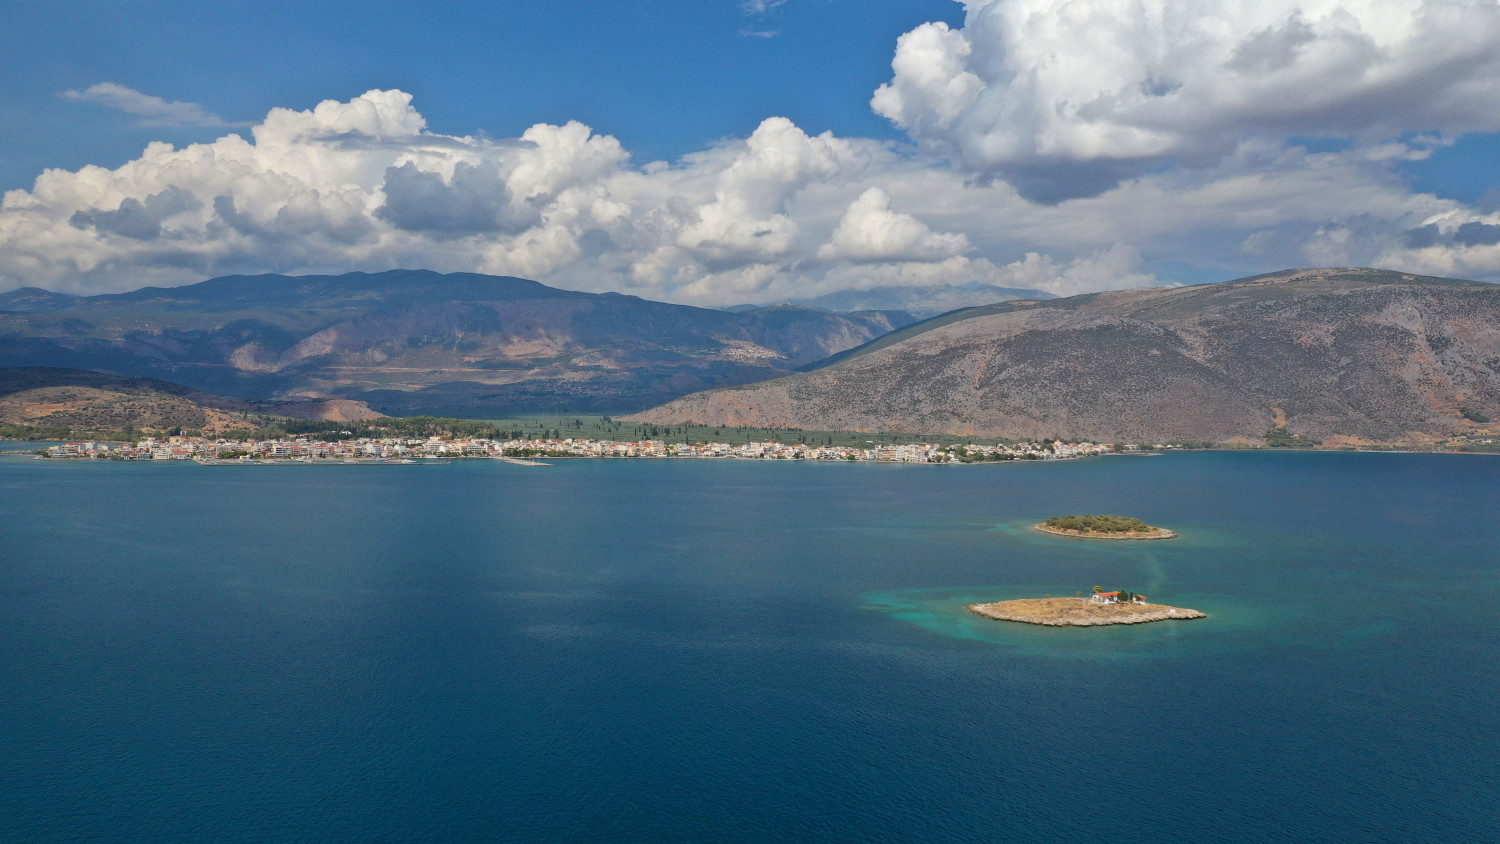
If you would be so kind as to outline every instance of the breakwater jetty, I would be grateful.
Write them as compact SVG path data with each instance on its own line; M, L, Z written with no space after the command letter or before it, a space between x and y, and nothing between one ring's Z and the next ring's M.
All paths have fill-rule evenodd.
M505 456L495 456L491 458L497 460L515 465L533 467L548 466L552 464L517 457Z

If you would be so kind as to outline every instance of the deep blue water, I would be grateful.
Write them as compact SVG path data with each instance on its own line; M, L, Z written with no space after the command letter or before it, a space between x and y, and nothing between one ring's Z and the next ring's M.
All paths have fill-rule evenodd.
M480 461L446 466L253 467L0 461L0 840L850 840L1495 841L1500 804L1500 598L1500 458L1428 455L1215 453L964 467L664 461L565 461L541 470ZM963 612L964 602L1083 591L1098 583L1209 612L1208 620L1087 630L1047 629L989 621ZM1024 526L1060 512L1122 512L1181 531L1171 542L1092 543L1038 535Z

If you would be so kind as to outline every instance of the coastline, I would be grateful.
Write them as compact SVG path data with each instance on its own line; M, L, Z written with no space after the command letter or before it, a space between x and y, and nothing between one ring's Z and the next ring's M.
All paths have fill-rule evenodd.
M1071 530L1051 527L1042 523L1030 526L1035 530L1049 534L1076 538L1118 540L1136 540L1140 541L1173 539L1178 536L1177 532L1163 528L1154 528L1149 532L1107 533Z
M914 463L934 463L946 465L984 465L990 463L1029 462L1034 460L1079 459L1090 457L1157 457L1171 454L1218 453L1371 454L1431 454L1500 456L1500 446L1479 448L1419 446L1392 444L1368 444L1352 446L1297 448L1256 446L1189 448L1170 446L1164 449L1133 449L1122 451L1097 450L1094 443L1084 443L1083 453L1022 455L1018 453L1003 458L966 461L952 459L920 460L861 457L851 462ZM18 436L0 436L0 444L53 444L77 441L86 441L117 447L130 445L133 441L99 438L97 434L72 431L63 439L42 439ZM644 454L612 455L574 452L570 453L537 453L538 457L565 458L619 456L642 457L706 457L741 456L725 454ZM809 449L808 444L774 441L754 442L731 446L721 443L699 443L698 446L711 445L741 448L745 445L756 445L768 448ZM902 445L892 444L870 449L912 447L920 444L918 440ZM997 451L1015 446L995 445L974 447ZM844 451L865 450L858 447L839 446ZM527 458L532 454L506 455ZM0 448L1 454L13 449Z
M1207 614L1197 610L1156 604L1096 604L1084 598L1041 598L966 605L966 609L980 616L996 620L1047 626L1069 626L1082 627L1148 623L1162 621L1206 618Z
M78 442L0 438L0 457L32 456L43 445L53 459L70 460L85 459L136 460L191 459L203 465L242 464L216 456L227 447L238 454L253 451L259 459L252 463L343 464L371 462L495 459L521 466L545 466L537 459L667 459L770 460L790 462L851 462L890 465L970 465L1043 463L1059 460L1079 460L1102 456L1162 456L1173 452L1128 452L1123 454L1099 450L1095 444L1070 445L1065 453L1026 452L1032 445L993 447L994 452L1008 451L1004 458L964 461L932 444L885 445L875 448L809 446L805 443L751 442L735 446L725 443L671 444L661 441L628 442L581 440L500 442L480 439L432 439L420 442L391 438L309 443L305 440L226 442L194 437L178 442L95 440ZM1175 531L1155 527L1149 532L1109 533L1069 530L1037 524L1030 527L1052 535L1086 539L1155 540L1178 538ZM1419 451L1326 449L1285 450L1294 453L1443 454L1486 454L1500 457L1500 452L1432 450ZM1211 452L1266 453L1263 449L1196 449L1177 453Z
M147 437L127 444L101 440L61 442L43 449L45 457L67 459L190 459L216 466L222 460L288 460L302 462L332 460L390 459L402 461L437 458L496 459L524 466L548 465L536 459L560 458L659 459L751 459L953 465L971 462L1039 462L1062 459L1080 459L1104 453L1107 447L1092 443L1023 443L952 450L934 443L901 443L845 445L751 441L737 445L727 442L673 443L656 439L626 441L580 438L526 439L435 435L425 438L405 436L361 437L357 439L314 439L307 437L260 439L249 437L238 439L175 435L165 439Z

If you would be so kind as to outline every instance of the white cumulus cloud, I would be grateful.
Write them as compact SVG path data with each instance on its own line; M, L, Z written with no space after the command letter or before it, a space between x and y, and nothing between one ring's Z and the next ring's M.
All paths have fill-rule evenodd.
M1210 166L1250 137L1337 136L1368 142L1417 131L1456 133L1500 130L1500 5L1493 0L1264 0L1252 4L1207 0L966 0L966 24L956 31L941 23L927 23L900 37L893 62L893 79L876 91L871 106L929 149L980 175L1004 177L1033 199L1050 202L1102 193L1120 181L1167 165Z
M936 233L914 216L891 210L891 196L879 187L871 187L850 204L840 220L829 242L818 249L818 257L825 260L848 260L854 262L897 261L936 261L959 255L972 249L967 236L961 233Z
M799 225L786 211L787 202L798 189L810 181L842 180L857 176L870 159L857 145L828 133L812 138L790 121L780 117L766 119L746 141L744 150L717 176L713 201L696 207L696 219L678 234L677 245L706 263L717 265L774 260L788 255L797 244Z

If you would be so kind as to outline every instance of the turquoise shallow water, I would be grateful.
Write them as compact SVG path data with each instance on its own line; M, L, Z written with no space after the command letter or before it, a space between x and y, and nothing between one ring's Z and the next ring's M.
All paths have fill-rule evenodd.
M516 840L1158 840L1493 840L1500 801L1496 594L1500 459L1427 455L1220 454L964 467L579 460L533 470L482 461L445 466L221 467L0 460L0 840L243 840L457 838ZM1098 582L1209 612L1208 620L1075 630L998 623L964 612L965 602L1083 591ZM1059 512L1122 512L1180 531L1170 542L1089 543L1037 534L1025 526Z

